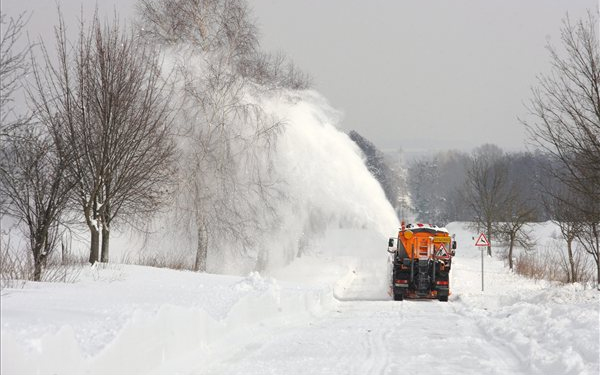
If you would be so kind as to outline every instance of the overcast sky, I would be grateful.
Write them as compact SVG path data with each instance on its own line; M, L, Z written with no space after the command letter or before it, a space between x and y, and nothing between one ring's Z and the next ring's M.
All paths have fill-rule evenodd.
M408 150L456 148L467 149L489 141L510 149L524 148L525 131L516 118L527 114L522 103L527 100L536 75L548 68L547 41L558 42L561 20L568 10L571 17L581 17L589 9L597 12L598 0L536 0L454 1L314 0L292 1L268 0L254 0L253 5L263 32L262 37L264 48L284 50L302 67L313 75L316 86L335 106L344 112L343 128L356 130L384 149L402 148Z
M344 113L342 128L355 129L383 149L390 150L400 148L410 151L456 148L467 149L489 142L511 150L524 149L525 133L517 118L527 116L523 104L528 100L530 87L535 83L535 75L548 69L547 42L559 43L561 21L568 12L573 19L584 15L588 9L598 13L598 0L438 0L432 1L352 0L250 0L260 29L264 49L284 51L303 69L312 75L316 88L328 98L332 105ZM10 15L29 8L35 12L30 23L33 34L48 33L55 19L54 0L2 0L2 9ZM111 10L114 3L122 17L132 18L134 0L100 2L102 8ZM81 0L61 0L67 17L76 18L79 12ZM92 9L95 2L85 1L87 9Z

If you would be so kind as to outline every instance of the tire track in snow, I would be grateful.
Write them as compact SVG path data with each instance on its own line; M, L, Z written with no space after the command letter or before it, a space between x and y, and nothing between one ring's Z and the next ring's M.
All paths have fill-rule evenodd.
M338 296L341 301L338 309L308 324L304 323L273 330L268 334L259 335L246 341L241 348L220 361L216 359L213 367L195 373L210 374L355 374L388 375L402 373L412 373L511 374L526 373L526 367L502 341L490 336L464 308L461 300L455 298L447 304L436 301L420 301L364 300L362 296L379 293L379 274L370 279L369 270L359 269L353 282Z
M302 325L274 331L270 334L245 343L243 347L210 369L197 373L210 374L261 374L266 373L289 374L363 374L380 375L404 372L431 372L477 374L482 373L523 373L521 366L513 361L502 362L501 358L513 358L503 347L489 337L468 318L455 312L446 304L441 304L435 301L373 302L341 302L339 310L308 325Z
M486 347L490 350L490 354L498 358L502 358L503 362L507 363L510 367L520 367L527 366L527 358L524 358L522 354L518 352L514 346L508 345L506 341L496 337L489 330L485 328L485 324L481 318L469 311L470 309L460 298L456 298L451 305L453 312L457 314L473 321L473 327L476 328L482 337L486 337L488 341L491 345Z

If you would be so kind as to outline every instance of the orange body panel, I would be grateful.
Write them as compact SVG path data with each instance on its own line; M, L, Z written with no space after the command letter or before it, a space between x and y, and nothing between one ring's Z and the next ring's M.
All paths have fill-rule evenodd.
M433 233L427 232L414 232L409 229L401 230L398 234L398 241L402 243L408 257L412 259L426 258L430 259L449 258L450 251L449 247L452 240L448 232L437 232ZM442 251L443 254L438 254L443 246L446 252Z
M398 234L395 252L392 285L392 293L395 299L400 295L400 299L405 298L438 298L445 302L450 294L448 273L451 267L451 259L454 252L452 248L454 243L450 234L443 228L431 225L418 223L406 225L402 221L402 225Z

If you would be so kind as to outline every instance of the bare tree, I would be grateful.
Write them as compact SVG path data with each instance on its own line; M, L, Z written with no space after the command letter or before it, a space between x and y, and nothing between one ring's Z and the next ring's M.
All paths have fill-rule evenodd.
M14 105L15 97L22 85L22 79L28 73L27 55L30 47L18 48L18 43L21 38L27 22L24 13L16 18L8 18L5 14L0 12L0 108L0 149L6 150L11 146L7 143L13 138L19 135L19 129L30 122L32 116L17 112ZM1 228L1 218L6 212L7 197L0 191L0 230Z
M241 61L242 57L251 55L258 47L257 32L256 28L250 20L248 4L242 0L140 0L138 7L141 18L142 28L146 36L162 44L192 43L205 53L217 51L228 54L231 59Z
M103 26L95 13L89 28L80 24L79 39L71 53L62 18L56 30L58 61L52 62L44 47L45 67L34 66L35 85L30 89L30 95L41 120L51 131L60 156L68 162L69 175L76 184L75 202L82 209L86 224L91 233L90 262L98 261L101 234L102 244L101 261L107 262L109 258L109 242L111 226L115 219L132 220L155 212L160 204L172 170L174 147L169 131L170 111L165 85L162 80L157 52L131 34L121 33L117 19Z
M178 223L196 236L195 271L206 271L209 249L218 247L227 238L229 248L241 249L240 255L248 256L248 251L256 245L257 235L271 225L275 216L274 204L281 196L271 172L270 159L276 137L281 129L282 122L266 114L258 104L247 99L259 96L261 92L286 85L300 85L297 70L282 68L282 60L272 59L258 50L256 29L250 20L247 3L242 0L173 0L157 1L145 0L140 3L141 25L149 39L179 52L177 84L181 87L182 103L178 118L181 136L179 140L182 153L176 205ZM259 254L258 259L266 259L266 254Z
M8 198L7 211L10 215L19 220L25 229L24 233L29 242L29 248L32 254L34 263L34 273L32 278L36 281L40 281L44 264L50 253L54 250L58 236L60 219L69 197L71 186L65 175L66 169L65 160L58 157L51 139L48 135L39 129L31 127L22 131L18 138L12 138L5 142L0 152L0 191Z
M520 190L518 185L513 184L507 197L501 208L501 220L497 225L496 229L499 239L506 241L508 244L508 256L509 268L513 270L513 253L515 246L520 246L526 249L532 248L533 244L532 240L526 228L527 224L535 219L535 209L530 206Z
M28 72L27 56L30 48L28 46L23 48L18 48L18 43L21 38L25 27L27 23L26 15L22 14L16 18L12 18L8 19L5 14L0 13L0 23L2 31L0 38L0 141L11 135L13 130L21 125L27 124L30 120L30 116L16 113L14 106L15 95L22 85L22 79Z
M475 214L474 221L478 227L483 227L490 245L488 248L488 255L492 256L492 251L491 242L495 236L494 223L499 222L501 220L504 209L509 197L508 190L508 171L506 163L504 159L502 150L496 146L487 144L476 149L473 154L471 164L468 169L465 193L470 207Z
M216 53L225 58L229 70L242 78L248 79L266 88L273 89L285 88L297 90L306 89L311 86L311 77L302 71L288 58L281 52L273 54L259 50L258 31L251 18L249 6L245 0L141 0L138 5L141 21L141 27L145 36L161 44L174 45L181 43L192 44L205 55Z
M256 51L251 54L243 58L238 64L238 71L244 77L248 77L259 84L272 89L287 88L297 90L301 90L310 88L312 81L311 77L306 73L301 70L281 52L272 54L261 51Z
M552 177L549 181L544 181L542 188L542 192L546 209L550 214L553 221L559 228L567 246L567 282L575 282L579 280L579 274L574 252L575 241L582 228L583 222L578 209L579 204L577 196L579 195L567 186L561 183Z
M245 81L242 77L220 71L227 68L222 65L210 65L205 76L197 77L188 74L185 94L187 100L196 104L191 112L197 114L196 118L204 119L187 132L188 141L192 142L186 154L186 176L181 179L181 186L193 203L183 204L190 213L189 218L194 219L197 236L195 271L206 271L209 244L215 245L224 237L236 242L237 246L246 249L255 244L254 237L264 228L267 218L275 214L272 207L279 193L269 171L270 156L274 140L280 130L280 122L265 115L260 108L241 99L247 88Z
M577 242L586 252L592 256L596 264L598 281L600 280L600 211L594 213L594 212L588 209L584 210L579 209L580 213L582 210L586 215L581 216L579 229L576 233ZM581 206L593 205L597 207L599 203L596 201L591 201L588 195L583 197ZM600 281L598 282L598 289L600 289Z
M555 175L561 182L579 195L586 204L568 203L577 207L577 215L593 229L600 221L600 49L597 31L598 18L590 12L587 18L573 23L566 17L562 30L561 41L565 54L549 45L552 73L538 77L538 85L533 90L529 108L534 118L531 122L523 121L530 133L531 141L561 163L561 167L555 169ZM589 250L596 259L599 284L600 289L600 263L598 237L589 241ZM597 230L590 230L589 235L597 235Z

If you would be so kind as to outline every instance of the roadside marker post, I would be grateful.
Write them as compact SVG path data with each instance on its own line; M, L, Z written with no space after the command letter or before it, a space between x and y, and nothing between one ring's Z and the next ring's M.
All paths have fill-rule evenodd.
M484 247L488 247L491 245L490 244L484 233L481 233L478 238L474 246L481 247L481 271L482 293L484 290Z

